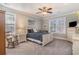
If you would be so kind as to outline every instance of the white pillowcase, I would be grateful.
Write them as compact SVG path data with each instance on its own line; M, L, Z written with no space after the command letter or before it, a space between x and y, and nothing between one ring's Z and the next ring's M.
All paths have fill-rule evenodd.
M38 32L36 31L38 30L34 29L33 28L34 32Z

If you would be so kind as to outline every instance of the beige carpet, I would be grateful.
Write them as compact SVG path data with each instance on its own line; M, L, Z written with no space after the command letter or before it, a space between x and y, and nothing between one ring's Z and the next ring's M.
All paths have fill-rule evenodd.
M54 39L54 41L53 41L49 44L45 46L44 47L38 44L31 42L28 41L28 42L23 43L19 44L16 48L12 49L6 49L7 52L5 53L8 55L71 55L72 53L72 43L71 43L67 41L58 39Z

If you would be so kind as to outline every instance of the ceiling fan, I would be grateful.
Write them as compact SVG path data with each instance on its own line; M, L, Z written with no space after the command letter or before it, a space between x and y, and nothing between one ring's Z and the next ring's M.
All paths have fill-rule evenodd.
M38 10L41 10L35 14L41 14L39 13L44 14L51 14L52 12L52 8L42 7L43 8L38 8Z

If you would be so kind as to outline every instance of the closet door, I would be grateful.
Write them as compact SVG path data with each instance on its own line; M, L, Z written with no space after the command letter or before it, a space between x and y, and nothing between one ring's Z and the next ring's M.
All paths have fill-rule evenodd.
M5 53L5 15L4 11L0 11L0 55L4 55Z

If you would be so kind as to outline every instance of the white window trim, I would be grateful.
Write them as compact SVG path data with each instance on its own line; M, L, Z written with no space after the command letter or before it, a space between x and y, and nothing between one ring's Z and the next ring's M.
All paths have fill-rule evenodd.
M16 34L16 14L11 12L6 12L5 15L5 23L6 23L6 18L8 13L8 15L13 15L14 17L14 32L12 33ZM6 25L6 24L5 24L5 25Z

